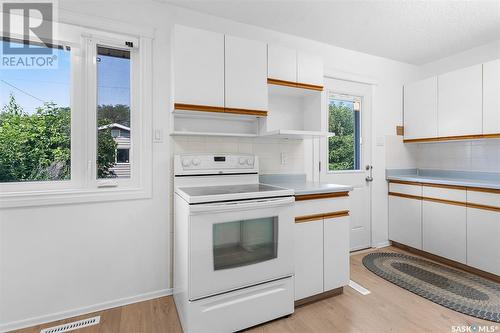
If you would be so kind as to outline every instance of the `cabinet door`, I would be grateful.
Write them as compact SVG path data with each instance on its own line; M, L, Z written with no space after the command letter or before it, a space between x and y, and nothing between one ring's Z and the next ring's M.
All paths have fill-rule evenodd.
M296 50L280 46L274 45L268 45L268 78L276 79L281 80L293 82L297 82L297 54Z
M300 83L310 84L319 86L323 86L324 84L323 61L321 57L316 56L302 53L298 51L297 56L297 82Z
M461 263L466 263L466 218L467 214L465 206L461 206L434 202L423 200L423 250Z
M181 26L175 26L174 47L174 103L180 103L213 106L224 107L224 35L217 33Z
M350 244L349 240L350 228L349 226L350 222L348 215L344 217L325 219L324 222L324 291L326 291L348 285L350 277L349 262L349 254Z
M482 117L482 65L473 66L438 76L438 135L441 137L482 134L482 128L483 124Z
M500 133L500 59L483 64L483 128L484 134L495 134Z
M294 225L295 238L294 239L295 273L295 300L305 298L323 292L323 219L318 220L298 223Z
M229 36L225 36L225 106L228 108L237 108L267 111L267 106L268 93L267 86L267 56L266 43Z
M406 198L389 195L389 239L396 242L422 250L422 200L418 199Z
M467 208L467 265L498 275L500 275L500 212L470 208Z
M427 79L405 85L404 90L404 139L435 138L438 134L438 99L437 94L438 90L437 81L437 77L432 77Z

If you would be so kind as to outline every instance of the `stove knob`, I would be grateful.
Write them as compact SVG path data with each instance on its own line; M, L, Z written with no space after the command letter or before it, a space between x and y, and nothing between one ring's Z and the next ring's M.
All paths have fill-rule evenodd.
M253 160L250 158L249 157L246 161L246 164L250 166L253 165Z
M240 165L244 165L246 161L247 160L243 157L240 157L239 159L239 163Z
M192 161L192 162L194 166L198 166L199 165L201 161L197 158L194 158Z
M190 166L191 162L189 159L183 159L182 162L182 166L185 167L186 167Z

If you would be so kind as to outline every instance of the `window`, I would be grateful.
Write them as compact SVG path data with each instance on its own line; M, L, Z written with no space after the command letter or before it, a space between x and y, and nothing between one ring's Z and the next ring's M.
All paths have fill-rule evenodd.
M152 129L152 38L123 36L109 32L110 26L108 21L105 32L59 23L58 41L51 45L39 45L28 41L6 39L1 34L0 57L3 57L3 43L23 45L27 43L51 49L58 65L51 68L6 68L0 65L0 207L54 204L74 202L145 198L151 195L151 179Z
M129 149L117 149L117 157L116 162L119 163L129 163Z
M356 170L360 170L361 142L361 97L332 94L330 93L328 107L328 121L329 131L335 133L335 136L328 138L328 171Z
M13 182L46 181L67 180L71 179L71 97L71 52L69 47L52 46L52 57L57 57L57 68L34 68L19 63L15 68L0 67L0 183ZM3 38L0 43L2 49L6 43L11 47L21 47L24 42ZM40 44L39 48L49 48Z
M97 125L98 129L97 144L97 178L126 178L130 177L130 173L117 172L115 164L124 158L124 149L117 149L118 146L125 144L130 146L130 78L131 67L129 50L98 46L97 49ZM127 138L121 138L121 131L129 133ZM126 151L126 163L129 163L129 148ZM117 152L122 152L122 156L116 156Z

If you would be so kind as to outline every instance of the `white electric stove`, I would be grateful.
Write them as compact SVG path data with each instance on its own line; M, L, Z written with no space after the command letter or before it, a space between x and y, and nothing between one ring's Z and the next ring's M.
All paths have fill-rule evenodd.
M175 218L174 243L174 297L184 332L230 332L239 330L290 314L294 311L293 260L293 207L294 201L293 190L258 183L258 158L252 155L219 154L179 155L174 157Z

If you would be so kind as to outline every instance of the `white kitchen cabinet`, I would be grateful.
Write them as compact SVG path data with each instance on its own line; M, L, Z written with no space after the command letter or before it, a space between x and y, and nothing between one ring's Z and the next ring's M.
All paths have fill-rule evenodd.
M437 77L432 77L427 79L408 84L404 86L404 139L411 139L434 138L438 136L438 94Z
M300 52L297 52L297 83L308 84L318 86L323 86L324 84L323 61L321 57Z
M343 217L331 218L324 219L324 275L324 291L330 290L348 285L350 280L349 257L350 244L349 240L350 222L348 215Z
M232 108L267 111L268 105L267 74L267 48L266 44L261 42L229 36L225 36L225 108Z
M500 275L500 212L467 207L467 265L498 275Z
M482 110L482 65L476 65L438 76L438 136L441 137L482 134L483 125Z
M422 200L389 195L389 239L396 242L418 249L422 250Z
M483 64L483 130L484 134L496 134L500 133L500 59Z
M174 39L174 102L177 103L209 106L224 107L224 35L218 33L182 26L176 25Z
M294 246L295 268L295 298L296 300L308 297L323 292L323 218L306 222L296 223L294 227L295 233Z
M297 82L297 54L296 50L281 46L277 45L268 45L268 78L292 82Z
M423 250L458 262L466 264L466 220L467 214L465 206L423 200L423 246Z

